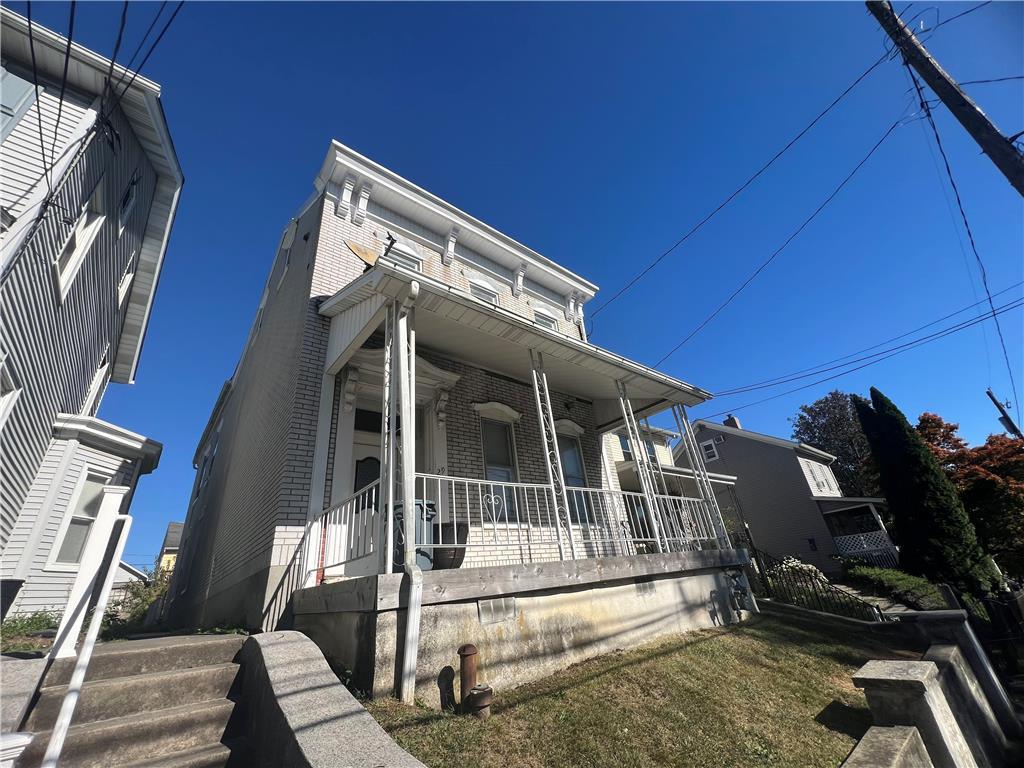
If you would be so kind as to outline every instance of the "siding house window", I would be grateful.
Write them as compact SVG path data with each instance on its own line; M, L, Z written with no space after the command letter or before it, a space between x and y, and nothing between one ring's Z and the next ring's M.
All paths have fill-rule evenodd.
M123 233L131 213L135 206L137 198L137 192L140 179L139 172L136 170L133 174L131 179L120 200L118 212L119 236Z
M0 140L5 140L21 119L30 109L35 100L35 91L32 82L9 71L5 62L2 67L0 78Z
M60 542L54 562L59 565L75 565L80 564L91 529L98 513L107 479L100 476L89 474L81 488Z
M485 480L498 484L516 482L515 454L511 424L487 419L481 419L481 430L483 450ZM490 500L482 500L486 513L490 515L493 522L503 522L508 520L510 508L514 508L515 501L514 490L500 485L490 487Z
M12 375L6 356L0 356L0 428L4 425L12 410L21 390L16 384Z
M713 440L710 440L700 443L700 445L705 461L713 461L719 458L716 447Z
M55 263L55 268L62 299L76 275L102 226L105 216L103 209L101 184L98 183L87 201L82 207L69 237L60 252Z
M585 492L571 489L578 488L585 488L587 484L581 447L578 438L566 435L558 435L557 439L563 474L563 479L567 494L568 509L572 521L578 523L591 519L589 497Z
M129 264L126 268L118 285L118 307L123 312L127 300L130 294L131 286L133 282L134 276L133 268L135 263L135 257L134 254Z

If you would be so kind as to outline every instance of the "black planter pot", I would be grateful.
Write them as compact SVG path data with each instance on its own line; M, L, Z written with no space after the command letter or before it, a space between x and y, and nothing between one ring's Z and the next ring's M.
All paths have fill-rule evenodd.
M466 550L465 545L468 539L469 524L464 522L457 523L448 522L438 525L438 544L452 544L460 546L438 546L434 548L433 557L433 570L455 569L459 568L465 559Z

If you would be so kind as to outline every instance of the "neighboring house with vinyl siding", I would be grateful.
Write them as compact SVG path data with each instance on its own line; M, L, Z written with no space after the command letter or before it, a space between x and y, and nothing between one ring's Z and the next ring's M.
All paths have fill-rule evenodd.
M0 447L3 457L0 482L0 562L4 611L62 610L84 552L107 544L94 534L106 486L134 488L139 476L155 469L162 448L157 442L95 417L109 383L133 383L183 179L163 115L158 85L138 75L121 98L103 96L110 60L72 44L62 105L60 99L66 39L35 24L32 28L36 65L33 73L27 19L2 9L2 132L0 183L3 225L0 237L0 311ZM125 71L115 66L114 81ZM121 512L131 503L128 492Z
M882 498L854 498L844 496L831 468L835 456L807 444L742 429L738 419L731 416L722 424L699 419L693 423L696 440L709 473L725 473L735 478L736 513L740 516L738 528L745 527L753 547L779 558L793 556L813 564L826 573L836 573L841 570L837 555L862 558L886 565L896 565L898 553L886 531L879 512L886 504ZM686 465L685 458L677 454L677 463Z

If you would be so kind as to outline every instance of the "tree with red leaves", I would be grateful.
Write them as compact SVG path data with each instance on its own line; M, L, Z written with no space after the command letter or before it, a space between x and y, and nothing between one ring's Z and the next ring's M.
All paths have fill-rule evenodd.
M934 413L923 413L915 428L954 484L981 542L1007 575L1024 580L1024 447L1020 441L1003 434L993 434L980 446L970 447L958 434L959 425L944 420Z

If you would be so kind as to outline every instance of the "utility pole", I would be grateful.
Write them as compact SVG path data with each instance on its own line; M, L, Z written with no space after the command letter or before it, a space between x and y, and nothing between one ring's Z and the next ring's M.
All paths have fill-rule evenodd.
M1005 407L994 394L990 387L986 393L997 409L1001 414L999 420L1006 430L1020 440L1024 440L1024 434L1011 417Z
M986 115L960 88L950 75L946 73L894 11L889 1L868 0L865 5L902 53L908 63L913 67L1019 193L1024 197L1024 157L1011 140L1002 134Z

